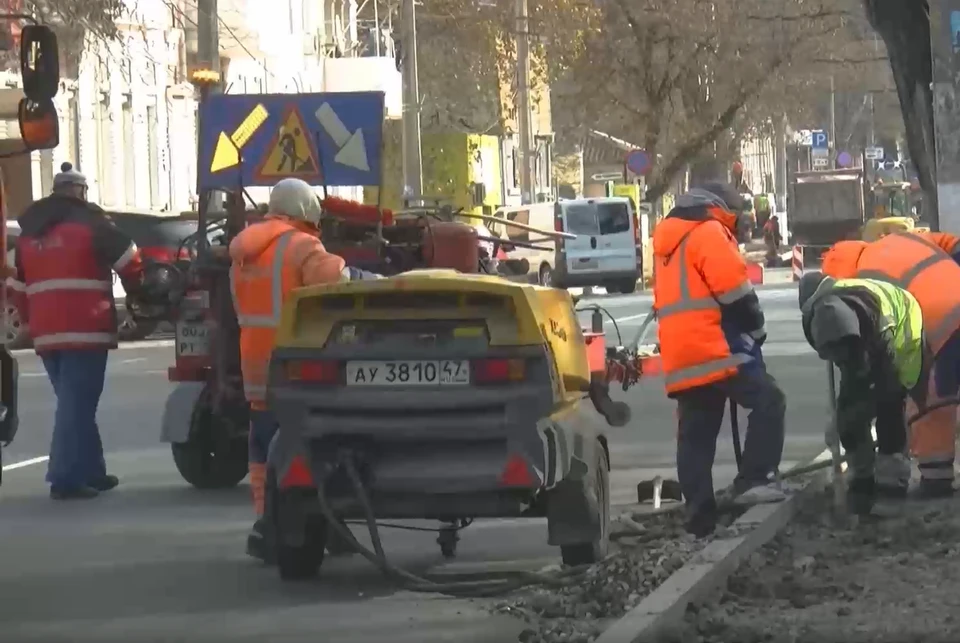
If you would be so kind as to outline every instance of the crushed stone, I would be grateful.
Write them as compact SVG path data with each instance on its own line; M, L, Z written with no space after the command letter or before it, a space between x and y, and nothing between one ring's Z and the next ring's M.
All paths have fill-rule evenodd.
M686 533L683 527L683 511L677 511L654 516L639 514L628 516L626 534L613 540L611 553L606 559L590 568L584 577L571 584L553 588L541 587L527 588L493 605L494 612L512 615L525 621L528 625L520 635L519 643L591 643L614 620L624 615L706 545L711 539L697 539ZM719 533L735 519L735 515L724 516Z
M725 589L698 606L691 606L681 627L662 638L668 643L960 643L960 498L884 503L882 516L838 527L831 517L831 495L828 491L804 500L795 519L780 536L752 556L728 581Z

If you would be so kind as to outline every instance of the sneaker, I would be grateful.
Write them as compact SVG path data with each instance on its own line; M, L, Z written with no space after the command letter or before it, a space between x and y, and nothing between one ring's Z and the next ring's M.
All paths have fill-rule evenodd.
M954 495L953 479L925 479L921 478L919 485L919 494L921 498L926 499L944 498Z
M51 488L50 493L51 499L58 500L68 500L89 499L97 497L100 493L97 489L87 486L83 486L78 488L68 489L63 489Z
M117 487L119 483L117 476L111 475L104 475L104 476L88 483L88 487L92 488L100 492L103 492L111 490Z
M741 506L750 506L760 504L766 504L782 502L789 497L791 490L788 490L785 485L778 481L772 481L767 483L758 484L747 489L734 498L734 504Z
M903 500L907 498L908 492L908 486L898 485L876 483L876 493L877 497L889 500Z
M267 533L268 529L264 520L261 518L255 522L247 538L246 549L247 555L259 560L266 564L271 565L275 563L274 548L272 547Z

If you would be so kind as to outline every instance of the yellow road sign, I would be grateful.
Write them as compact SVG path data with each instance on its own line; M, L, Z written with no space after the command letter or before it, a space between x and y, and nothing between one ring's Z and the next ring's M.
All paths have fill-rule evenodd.
M285 112L281 126L266 149L266 154L254 173L255 180L259 182L277 180L294 177L302 179L308 182L321 180L321 176L316 145L311 139L310 132L305 126L303 118L296 106L291 105Z
M267 110L262 104L258 104L241 123L229 137L225 132L221 132L214 153L210 169L213 173L234 167L240 162L239 152L263 123L268 119L269 115Z

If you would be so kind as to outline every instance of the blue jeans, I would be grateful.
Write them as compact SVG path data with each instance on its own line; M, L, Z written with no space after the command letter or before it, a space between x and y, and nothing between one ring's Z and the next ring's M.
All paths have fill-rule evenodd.
M41 357L57 399L53 433L50 449L47 477L52 489L59 491L77 489L103 478L106 474L102 443L96 420L97 409L104 386L108 350L89 350L62 350L43 353Z

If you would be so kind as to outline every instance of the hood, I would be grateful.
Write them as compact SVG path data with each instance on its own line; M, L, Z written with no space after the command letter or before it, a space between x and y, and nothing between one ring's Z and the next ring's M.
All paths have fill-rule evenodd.
M310 234L317 235L316 227L305 222L295 221L282 216L268 215L263 221L250 225L238 234L230 244L229 251L231 261L238 262L246 262L253 261L269 248L278 237L291 230L298 230Z
M836 279L854 278L857 274L860 258L869 243L862 241L854 240L836 242L822 257L822 272Z
M668 257L674 253L688 233L700 224L712 220L718 221L735 235L737 230L737 216L724 198L707 188L695 188L677 198L674 207L666 217L656 226L653 237L654 254L663 257ZM740 198L734 194L728 198ZM723 191L717 187L718 192Z
M40 237L53 227L68 219L98 216L105 216L104 212L99 206L73 197L57 194L53 194L31 204L17 219L23 235L33 237Z
M818 272L805 274L798 285L801 311L804 319L808 321L809 336L818 352L828 344L838 341L846 337L860 337L860 323L856 311L838 295L834 293L833 286L837 281Z

